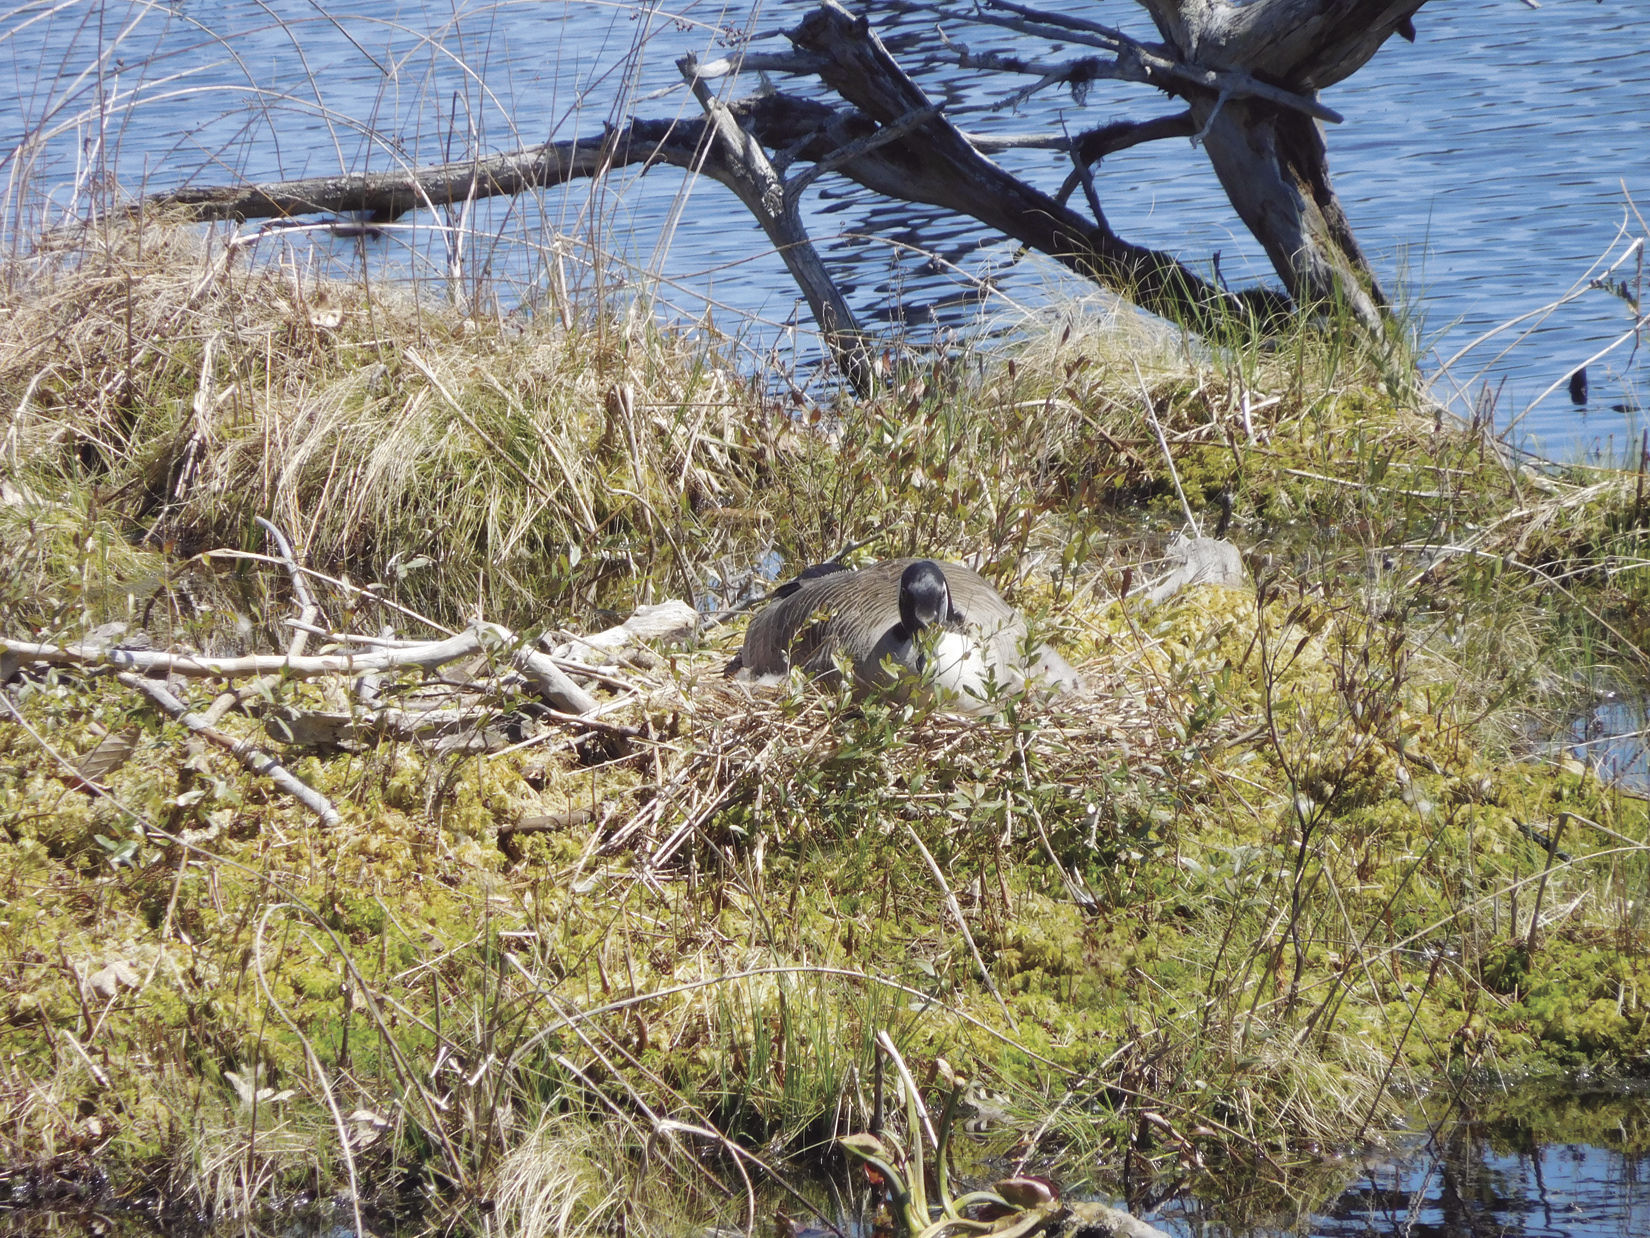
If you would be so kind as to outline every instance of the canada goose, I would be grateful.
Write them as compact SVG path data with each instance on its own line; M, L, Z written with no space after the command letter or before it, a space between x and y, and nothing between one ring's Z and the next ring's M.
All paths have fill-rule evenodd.
M965 566L926 559L896 559L855 570L832 564L811 567L776 591L768 606L750 621L741 651L728 666L729 675L742 669L754 677L782 676L795 666L820 677L833 677L838 653L852 662L856 682L862 690L887 684L902 672L927 672L946 703L969 711L984 708L993 681L1010 691L1022 688L1029 679L1056 690L1081 686L1081 679L1065 659L1044 644L1027 652L1025 623L981 575Z

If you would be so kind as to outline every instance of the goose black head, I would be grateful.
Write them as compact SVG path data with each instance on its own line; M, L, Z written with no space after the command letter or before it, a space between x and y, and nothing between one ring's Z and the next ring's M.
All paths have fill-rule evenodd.
M898 598L901 627L906 636L911 637L928 625L955 621L957 617L951 602L949 586L944 573L936 562L924 559L911 563L901 575Z

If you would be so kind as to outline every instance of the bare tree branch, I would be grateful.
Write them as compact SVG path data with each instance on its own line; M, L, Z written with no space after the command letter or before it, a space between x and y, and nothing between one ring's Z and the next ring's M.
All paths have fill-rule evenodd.
M895 200L927 203L966 215L1198 331L1218 330L1235 315L1270 320L1292 309L1340 300L1370 329L1381 329L1386 304L1332 187L1320 123L1341 118L1315 98L1316 90L1353 72L1393 33L1413 34L1410 19L1426 0L1141 0L1163 40L1149 44L1098 22L1009 0L986 0L970 11L920 0L907 9L1099 48L1105 54L1056 63L946 43L965 68L1035 75L1037 81L1014 99L1049 85L1082 86L1101 77L1141 82L1186 100L1188 111L1145 121L1120 121L1082 133L977 137L960 131L892 58L870 27L830 0L822 0L791 33L788 53L749 52L684 65L683 71L706 113L703 117L673 120L635 119L600 136L430 167L255 185L179 190L144 200L196 219L245 219L356 211L380 223L407 212L601 176L617 168L663 162L711 177L734 192L765 230L804 294L844 370L863 388L865 342L800 223L799 198L815 179L833 170ZM1132 244L1111 231L1091 168L1106 155L1140 143L1180 136L1201 144L1239 216L1264 246L1289 295L1256 288L1235 294L1199 277L1169 254ZM749 71L817 76L847 107L775 92L729 102L713 98L707 81ZM988 153L1027 146L1067 152L1076 166L1056 195L1044 194L991 162ZM1092 221L1067 205L1079 185L1084 187ZM785 179L797 158L814 165Z
M1123 292L1145 308L1190 322L1198 330L1215 329L1224 318L1245 315L1245 301L1197 277L1169 255L1130 244L1113 233L1103 219L1090 223L1066 206L1024 184L978 152L942 115L920 126L914 134L848 166L855 179L898 197L931 203L973 217L1084 274ZM801 49L829 57L821 80L873 121L887 124L932 105L926 96L895 62L863 19L856 19L832 0L823 0L790 36ZM1261 317L1284 306L1263 302Z
M1073 150L1074 171L1069 176L1055 197L1063 204L1079 184L1086 180L1090 166L1108 155L1145 142L1172 137L1190 137L1197 131L1191 113L1187 112L1143 122L1118 122L1087 131L1067 143Z
M1338 112L1301 93L1265 82L1242 70L1214 68L1176 58L1171 48L1144 44L1108 27L1087 20L1031 8L1005 0L985 0L990 7L1018 15L1014 17L977 10L966 14L966 20L1007 28L1047 38L1087 44L1115 52L1117 59L1108 65L1094 57L1095 65L1106 65L1105 72L1093 71L1091 78L1106 77L1142 82L1182 95L1188 88L1263 99L1330 123L1338 123L1344 119ZM948 12L953 19L964 15Z
M866 395L874 385L874 369L863 333L847 301L829 277L801 221L798 195L784 185L756 137L738 123L730 109L712 94L708 82L697 74L697 59L689 55L678 61L678 68L706 113L705 141L698 169L732 190L764 230L807 300L831 354L856 391Z
M0 654L14 655L21 665L45 664L111 668L144 675L156 672L187 677L228 679L269 674L282 674L302 678L398 669L431 670L476 652L505 649L511 666L527 678L552 705L578 715L595 711L597 702L556 667L549 656L519 646L509 631L495 624L478 624L446 640L376 650L368 653L306 655L262 654L221 657L91 645L55 645L0 638Z
M771 72L798 75L814 75L822 67L819 58L799 53L762 53L746 52L739 55L697 63L696 74L702 80L711 80L744 72Z
M215 728L201 715L193 712L163 684L129 672L119 672L116 677L122 684L143 694L166 713L196 734L227 751L250 772L269 779L278 787L318 814L327 826L338 826L343 819L326 797L295 776L269 754L250 741L239 741Z

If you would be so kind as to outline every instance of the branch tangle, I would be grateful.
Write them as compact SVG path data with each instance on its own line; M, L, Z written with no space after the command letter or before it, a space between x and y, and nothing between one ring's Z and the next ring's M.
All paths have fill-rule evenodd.
M1385 303L1331 186L1323 138L1313 118L1339 119L1315 100L1315 90L1352 72L1426 0L1257 0L1238 7L1221 0L1141 0L1167 42L1143 44L1093 22L998 0L969 18L1049 34L1112 51L1116 62L1083 70L1148 82L1187 101L1187 112L1157 120L1108 125L1069 142L1046 140L1036 144L1074 149L1081 168L1053 198L998 167L935 106L887 52L866 21L825 0L789 35L797 50L788 55L752 55L683 68L706 109L706 117L680 121L634 120L595 139L550 143L485 159L380 174L175 192L146 200L203 219L267 217L356 210L383 221L415 209L552 185L638 163L665 162L710 176L734 191L767 230L856 386L864 386L864 345L847 306L819 264L796 215L797 196L822 170L833 170L893 199L924 202L969 216L1156 311L1201 331L1217 330L1232 314L1271 319L1298 303L1317 304L1342 296L1365 325L1379 327ZM1256 289L1236 295L1199 278L1167 253L1128 243L1111 230L1091 182L1092 221L1065 205L1092 161L1134 142L1189 135L1202 143L1239 216L1262 243L1291 297ZM723 104L702 88L705 79L739 72L742 67L817 75L852 107L842 108L779 93ZM813 161L815 168L785 183L763 149Z

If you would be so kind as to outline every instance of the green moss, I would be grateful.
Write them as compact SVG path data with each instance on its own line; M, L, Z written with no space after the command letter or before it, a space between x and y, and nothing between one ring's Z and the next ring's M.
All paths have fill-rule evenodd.
M288 752L254 717L230 713L223 731L268 746L341 813L331 827L110 680L56 672L7 690L25 725L0 728L0 1049L24 1091L0 1133L11 1161L86 1143L85 1098L114 1126L128 1176L259 1162L269 1184L339 1181L335 1108L376 1165L485 1194L491 1169L559 1126L608 1131L607 1167L657 1141L645 1112L795 1150L863 1119L876 1031L888 1030L924 1077L935 1055L1013 1089L1083 1166L1160 1154L1142 1132L1165 1114L1208 1147L1277 1150L1395 1112L1387 1083L1423 1090L1440 1077L1637 1068L1646 1053L1643 801L1619 797L1575 763L1516 759L1527 703L1553 707L1604 662L1587 609L1632 632L1636 583L1609 584L1592 556L1643 550L1628 491L1599 483L1499 545L1538 500L1471 435L1433 426L1361 372L1327 382L1305 342L1291 358L1223 358L1232 371L1152 373L1152 402L1194 506L1227 492L1259 580L1148 603L1131 574L1153 552L1157 513L1180 514L1153 426L1098 352L1006 366L937 365L926 387L841 409L836 444L734 399L709 370L669 377L662 354L539 334L423 323L486 447L401 359L360 335L311 332L298 314L291 358L227 334L217 358L245 397L210 487L167 515L191 547L236 542L250 508L314 512L317 557L366 578L435 548L451 558L398 578L408 600L544 624L733 562L753 547L716 531L736 514L788 557L814 557L869 535L875 552L980 553L990 570L1045 565L1015 599L1086 665L1091 694L964 723L885 703L826 699L809 687L750 701L708 684L730 646L674 654L679 681L613 717L649 737L613 751L548 745L477 759L392 742L341 754ZM61 502L1 510L0 603L21 622L67 638L109 618L146 624L158 643L229 641L233 614L284 615L281 575L133 548L152 512L107 513L93 493L140 494L169 471L206 351L194 338L141 374L131 417L93 427L127 452L118 462L31 458L31 485L56 484ZM370 489L320 503L330 464L276 502L249 482L257 426L288 427L300 405L260 403L283 389L347 411L315 449L351 477L362 423L436 407L407 442L407 511ZM549 434L610 483L585 511L539 511L569 481L534 474ZM622 364L626 382L653 381L644 442L622 448L604 395ZM133 731L134 750L93 795L69 769L106 735ZM344 689L283 681L265 705L336 709ZM64 415L95 396L82 376L54 374L34 398ZM593 804L596 820L497 842L502 827ZM1585 606L1495 558L1557 564ZM1393 546L1472 542L1485 555L1410 562ZM1245 428L1239 401L1265 388L1279 397ZM735 406L745 419L700 436L697 417ZM244 287L198 307L256 313ZM287 638L273 619L246 638L261 646ZM267 1088L256 1132L243 1088Z

